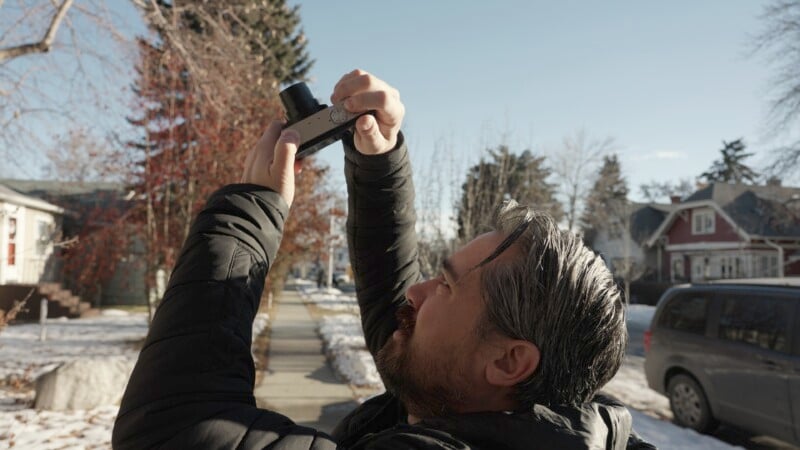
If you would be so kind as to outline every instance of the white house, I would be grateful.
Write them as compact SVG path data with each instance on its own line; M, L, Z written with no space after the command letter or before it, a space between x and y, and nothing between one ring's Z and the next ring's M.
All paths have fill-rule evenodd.
M53 239L60 227L64 209L40 199L25 195L0 184L0 285L9 284L34 284L44 281L51 281L54 275L52 266L53 258Z

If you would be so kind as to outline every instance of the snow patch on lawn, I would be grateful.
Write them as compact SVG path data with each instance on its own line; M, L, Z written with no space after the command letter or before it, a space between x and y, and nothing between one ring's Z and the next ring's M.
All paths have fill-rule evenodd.
M332 316L325 316L320 323L319 330L325 344L326 349L332 360L334 369L350 383L359 386L382 386L381 380L376 369L373 358L366 348L365 340L361 328L360 318L354 315L344 314L340 314Z

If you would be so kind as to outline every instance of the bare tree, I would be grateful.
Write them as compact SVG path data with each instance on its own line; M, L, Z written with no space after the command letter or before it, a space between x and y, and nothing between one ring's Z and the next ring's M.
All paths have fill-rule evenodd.
M424 276L432 276L438 272L442 266L444 260L454 249L455 225L452 220L456 212L453 203L447 204L448 199L456 198L459 189L458 185L450 182L456 179L456 174L464 173L458 168L459 163L453 152L451 143L446 138L439 138L434 145L434 151L429 164L420 164L421 176L416 178L419 184L417 191L417 217L418 257L421 270Z
M106 113L117 101L124 102L119 96L126 90L117 84L123 72L130 67L124 48L130 41L125 35L128 28L124 25L135 19L110 10L106 2L99 0L85 0L79 3L72 0L47 1L16 0L12 2L0 1L0 145L0 151L7 164L5 168L19 177L20 169L28 173L45 161L45 150L54 145L51 134L70 128L92 126L97 129L118 130L119 120ZM118 8L121 2L110 6ZM113 126L106 123L116 121Z
M52 17L43 37L39 41L26 43L4 47L0 47L0 64L11 59L35 53L46 53L50 51L57 32L68 11L73 4L73 0L65 0L59 5L57 5L55 10L52 14ZM0 0L0 7L1 9L4 1Z
M642 263L635 260L632 254L634 244L632 230L632 219L635 205L626 198L609 200L607 213L603 219L606 223L608 232L613 234L617 239L611 241L616 248L613 253L621 256L612 262L615 276L622 280L626 301L630 301L630 286L632 282L640 278L646 272L646 266Z
M585 130L581 129L563 139L561 146L550 157L552 168L552 172L559 187L559 191L564 198L564 214L568 230L575 231L583 207L582 203L593 181L591 175L603 156L615 150L616 144L613 138L595 139L591 138Z
M58 136L57 145L46 151L48 163L44 170L48 178L64 181L85 182L119 179L126 164L120 164L119 155L112 148L112 143L101 137L92 135L90 131L84 128L72 130L64 136Z
M771 101L769 120L776 136L797 129L797 120L800 116L800 45L800 0L775 0L764 7L761 17L764 27L753 41L753 53L765 54L769 63L776 69L771 83L775 94ZM777 174L787 174L800 168L800 139L774 150L774 161L770 169Z

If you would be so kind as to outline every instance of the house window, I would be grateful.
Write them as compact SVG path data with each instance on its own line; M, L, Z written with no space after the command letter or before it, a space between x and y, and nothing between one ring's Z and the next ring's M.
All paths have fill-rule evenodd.
M777 256L772 256L762 255L759 259L759 265L758 272L760 276L769 277L774 277L778 276L779 269L778 264L778 260Z
M743 277L741 263L741 259L738 257L734 257L722 257L720 260L721 278L739 278Z
M17 226L17 222L16 218L9 218L8 224L9 228L8 253L8 266L16 266L16 244Z
M672 259L672 271L671 275L672 281L680 281L685 279L684 259L683 255L674 255Z
M713 210L706 209L704 210L694 210L692 216L693 218L692 235L707 234L711 234L715 232L715 215Z
M46 253L51 240L50 225L49 223L43 220L37 220L37 229L36 252L37 256L41 257L45 256Z

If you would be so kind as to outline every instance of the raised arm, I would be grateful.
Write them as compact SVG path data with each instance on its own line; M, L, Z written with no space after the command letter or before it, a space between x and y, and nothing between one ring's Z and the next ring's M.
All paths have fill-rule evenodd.
M294 449L332 449L336 446L328 437L311 429L295 425L289 418L273 412L256 408L253 393L255 374L250 348L253 319L257 311L266 275L279 247L284 223L293 197L294 136L286 136L275 146L282 124L273 123L248 158L242 184L227 186L212 195L193 223L128 385L114 429L112 443L117 449L179 448L260 449L282 444Z
M419 269L415 228L414 191L411 175L411 166L403 137L399 130L404 114L398 91L367 72L356 70L344 76L335 88L332 101L345 101L345 106L353 112L373 111L373 114L363 116L357 121L353 135L345 139L345 172L348 189L348 215L347 226L349 247L364 331L369 350L374 356L397 327L395 309L405 300L405 290L419 279Z

